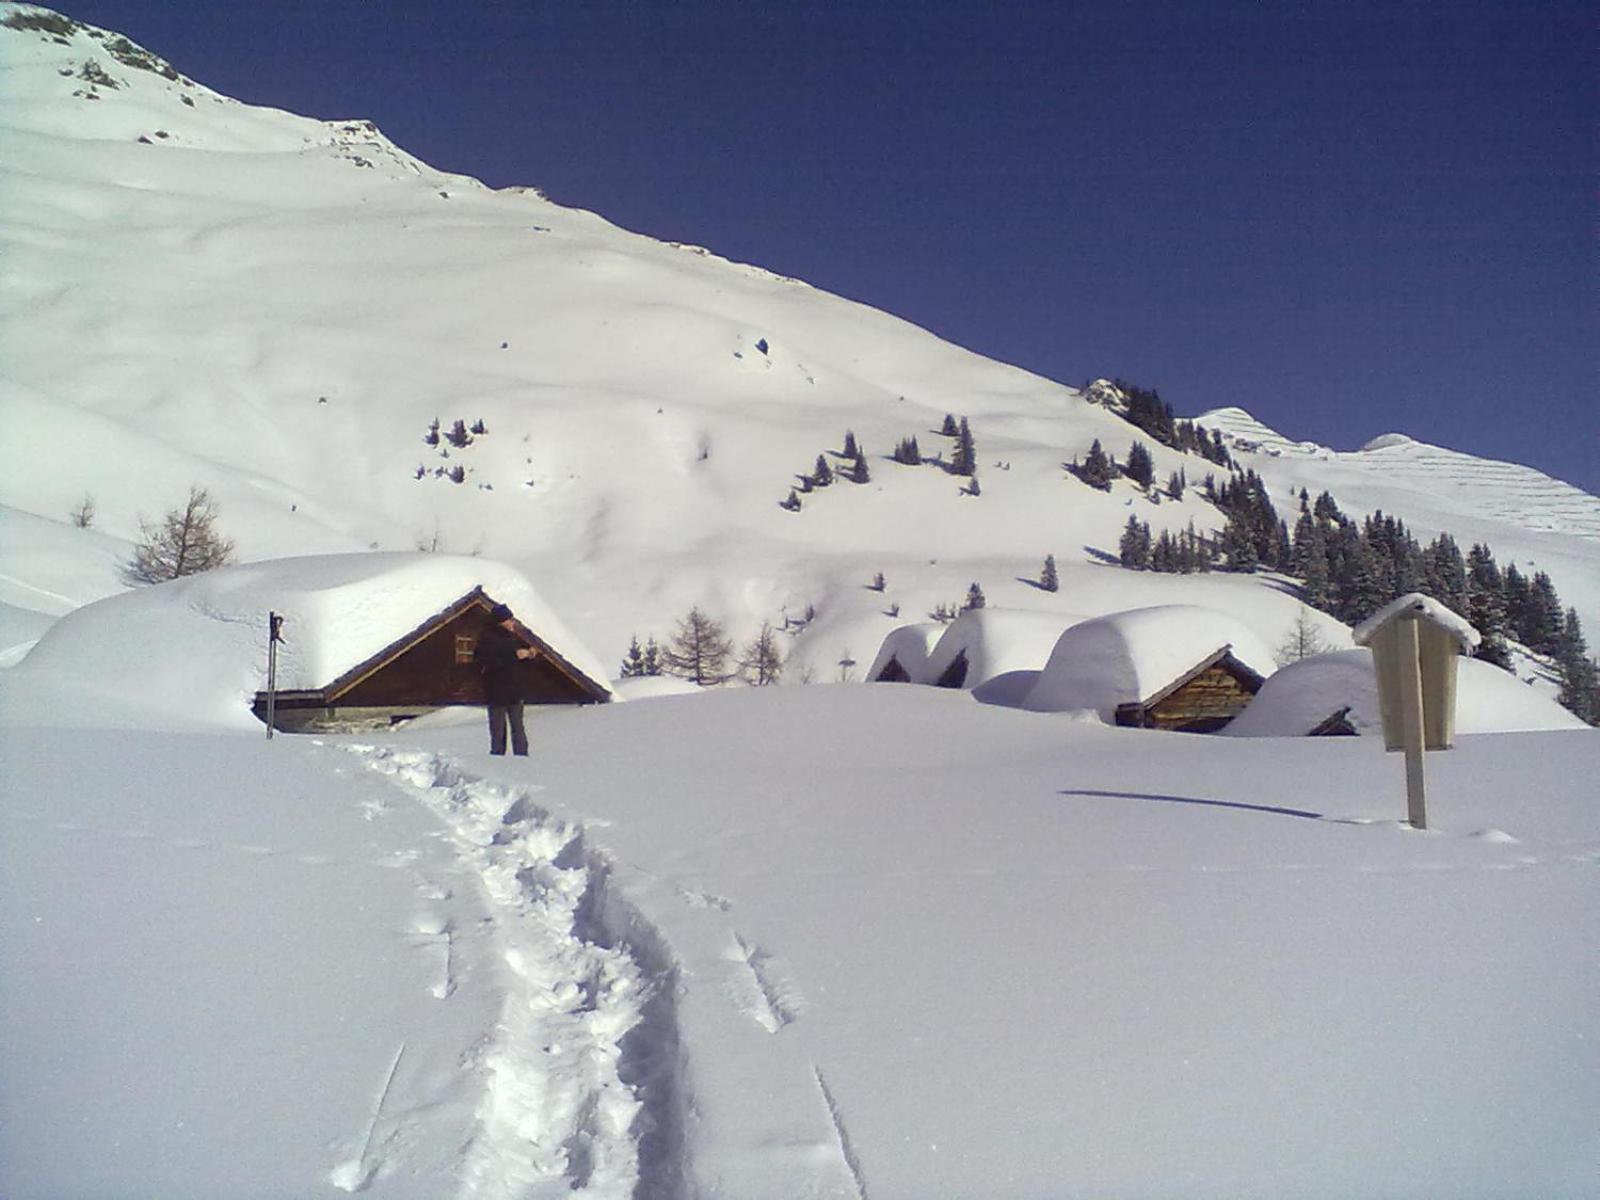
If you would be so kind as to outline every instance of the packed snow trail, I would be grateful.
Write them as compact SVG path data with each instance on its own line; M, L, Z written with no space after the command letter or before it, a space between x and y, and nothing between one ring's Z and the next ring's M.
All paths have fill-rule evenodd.
M510 982L499 1024L481 1053L489 1078L474 1137L464 1153L462 1200L579 1195L608 1200L638 1196L671 1200L683 1193L682 1121L677 1113L676 1034L672 1016L673 972L665 963L649 963L608 925L607 865L586 847L582 828L559 820L532 802L531 791L472 777L441 756L423 751L352 745L368 765L417 796L442 819L466 864L477 872L492 912ZM364 1149L361 1160L340 1164L332 1181L349 1191L364 1186L376 1169ZM432 931L447 939L443 989L450 987L447 930Z

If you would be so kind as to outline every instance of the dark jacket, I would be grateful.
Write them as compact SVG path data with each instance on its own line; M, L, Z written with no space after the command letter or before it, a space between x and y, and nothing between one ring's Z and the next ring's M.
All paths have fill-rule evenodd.
M509 704L523 699L523 662L517 658L516 651L526 645L518 636L498 625L491 625L480 635L474 657L482 673L487 702L497 705Z

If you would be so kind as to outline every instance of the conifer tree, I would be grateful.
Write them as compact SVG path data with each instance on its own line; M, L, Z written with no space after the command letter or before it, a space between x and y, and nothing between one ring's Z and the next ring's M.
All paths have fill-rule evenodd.
M778 683L783 667L783 657L774 631L769 622L764 621L759 633L746 645L739 659L740 673L747 682L754 686L766 686Z
M1151 531L1149 525L1140 521L1136 516L1130 516L1122 534L1119 546L1119 560L1122 567L1133 569L1148 569L1151 564Z
M1095 438L1080 470L1080 478L1090 486L1109 492L1113 477L1112 465L1099 440Z
M824 455L819 454L811 478L813 485L819 488L829 486L833 481L833 472Z
M971 476L975 474L976 466L975 444L967 418L961 417L956 434L956 444L952 453L951 472L958 475Z
M971 584L965 601L961 608L962 612L983 609L986 605L986 598L979 584L975 581Z
M725 637L722 625L694 605L686 616L678 621L675 633L668 645L660 650L660 657L665 669L702 687L719 683L727 678L726 665L733 644Z
M120 571L126 582L136 585L162 582L209 570L231 561L234 545L216 529L217 510L206 489L191 486L186 504L168 511L159 527L140 519L142 538Z
M1172 500L1182 501L1186 487L1186 481L1184 473L1181 468L1171 474L1167 486L1167 491Z
M841 453L841 457L848 459L855 459L858 455L858 448L855 435L852 430L847 430L844 441Z
M864 453L858 446L855 450L853 458L852 477L856 484L865 484L871 481L868 464Z
M661 651L653 635L647 642L644 652L642 674L647 677L657 677L663 675L663 665L661 659Z
M1153 461L1150 451L1143 443L1136 440L1131 445L1123 473L1142 488L1149 488L1153 481Z
M958 435L958 426L954 414L946 413L941 429L941 433L945 436L954 437Z
M1569 608L1563 620L1555 651L1561 686L1559 702L1590 725L1600 725L1600 666L1590 656L1576 610Z
M922 456L915 436L903 439L899 442L893 455L894 460L905 465L920 465L922 461Z
M1039 585L1043 591L1054 593L1059 590L1059 580L1057 567L1053 554L1047 554L1044 561L1039 580Z
M635 634L633 635L620 667L620 678L626 679L638 677L644 675L644 663L643 652Z

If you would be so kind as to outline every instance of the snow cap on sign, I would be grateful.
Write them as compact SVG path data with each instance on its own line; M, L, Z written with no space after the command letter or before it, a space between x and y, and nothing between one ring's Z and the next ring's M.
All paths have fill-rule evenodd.
M1379 629L1398 617L1408 613L1426 618L1455 638L1463 653L1470 653L1481 641L1481 635L1468 621L1439 601L1421 593L1413 592L1400 597L1376 612L1352 631L1352 637L1358 646L1367 646Z

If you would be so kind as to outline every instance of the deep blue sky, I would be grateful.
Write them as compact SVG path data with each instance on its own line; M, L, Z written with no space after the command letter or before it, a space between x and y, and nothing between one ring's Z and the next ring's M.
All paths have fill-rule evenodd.
M434 165L501 186L524 183L652 237L698 243L895 313L979 352L1072 384L1109 374L1157 388L1181 415L1237 403L1286 434L1349 449L1392 429L1477 454L1520 460L1600 493L1600 309L1596 255L1599 22L1588 0L1211 2L725 4L159 0L59 2L70 15L126 33L201 82L237 98L325 118L370 117L399 145Z

